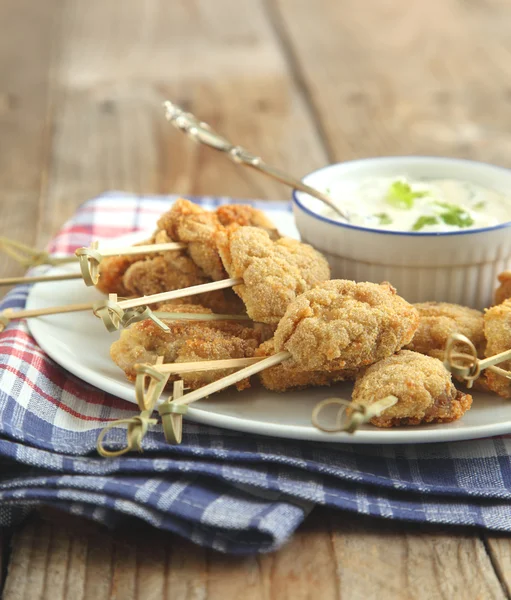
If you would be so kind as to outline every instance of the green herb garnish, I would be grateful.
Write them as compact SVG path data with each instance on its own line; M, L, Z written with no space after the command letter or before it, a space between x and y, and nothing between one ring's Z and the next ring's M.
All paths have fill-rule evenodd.
M486 204L484 201L481 201L479 202L472 207L476 210L481 210L485 208Z
M473 218L464 209L457 205L441 202L434 202L439 206L447 210L439 214L444 223L462 228L471 227L474 223Z
M381 212L383 213L379 213L372 215L377 218L378 218L380 226L381 225L387 225L392 223L393 222L389 215L386 213Z
M438 218L434 216L422 216L417 219L417 220L412 227L412 231L418 231L422 230L425 226L438 224Z
M399 209L408 210L413 208L414 199L423 197L427 195L427 192L414 192L408 183L400 181L395 181L390 187L386 197L387 202L392 206Z

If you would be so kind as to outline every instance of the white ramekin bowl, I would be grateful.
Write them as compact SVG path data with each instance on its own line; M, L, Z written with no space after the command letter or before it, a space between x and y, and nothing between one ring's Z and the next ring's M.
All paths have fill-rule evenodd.
M492 227L452 232L425 233L421 232L393 232L366 228L335 221L320 214L322 205L320 201L301 192L293 192L293 210L297 226L303 241L312 245L324 254L332 267L332 277L373 282L390 281L402 296L412 303L434 300L450 302L481 309L491 305L498 274L511 266L511 222ZM324 191L333 181L400 176L422 179L451 179L467 181L511 195L511 170L473 161L435 157L387 157L365 159L332 165L307 175L302 181Z

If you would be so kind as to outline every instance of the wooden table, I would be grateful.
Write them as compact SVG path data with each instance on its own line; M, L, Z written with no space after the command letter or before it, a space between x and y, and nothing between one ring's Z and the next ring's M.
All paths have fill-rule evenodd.
M250 171L238 168L208 149L196 146L165 123L160 103L167 97L196 113L231 138L299 176L329 162L378 155L427 154L469 157L511 167L511 2L507 0L227 0L0 0L0 232L41 248L80 203L106 190L119 189L142 193L213 194L252 198L289 198L288 190ZM3 533L2 560L4 599L162 599L356 599L511 598L511 546L509 538L479 531L403 524L317 509L286 547L275 554L241 559L223 556L145 527L121 534L112 534L91 524L47 512L32 516L19 530ZM4 276L22 273L12 262L0 256L0 273Z

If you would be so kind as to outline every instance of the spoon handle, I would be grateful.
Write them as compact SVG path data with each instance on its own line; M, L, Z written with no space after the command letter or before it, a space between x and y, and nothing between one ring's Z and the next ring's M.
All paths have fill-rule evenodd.
M275 179L295 189L306 193L318 199L329 206L340 216L347 221L349 220L345 213L338 207L334 203L328 195L307 185L300 180L280 170L265 163L260 157L256 156L241 146L236 146L215 131L207 124L198 120L195 116L185 111L169 101L164 101L167 120L194 140L224 153L234 162L238 164L243 164L258 170Z

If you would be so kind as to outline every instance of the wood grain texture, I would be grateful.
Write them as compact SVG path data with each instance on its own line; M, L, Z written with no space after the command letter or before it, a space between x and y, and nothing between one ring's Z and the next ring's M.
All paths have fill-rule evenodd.
M508 597L492 567L482 541L470 531L419 527L322 510L316 511L286 546L276 553L249 557L232 557L205 550L173 536L147 527L134 525L134 529L111 533L98 526L71 517L31 518L16 535L10 569L4 593L5 600L32 600L37 597L58 600L157 600L222 600L226 598L297 600L372 600L387 599L418 600L462 598L466 600L503 600Z
M59 0L49 0L43 3L34 3L29 0L1 0L0 5L0 228L0 235L6 235L32 245L35 241L39 210L39 201L41 185L49 155L47 146L49 133L47 117L51 59L51 51L56 16L58 12ZM15 262L0 253L0 268L2 275L21 274L22 270Z
M210 149L197 146L166 123L161 103L167 97L191 110L236 142L241 143L273 162L300 175L323 164L326 156L299 92L294 84L260 0L249 0L242 5L234 0L217 0L214 5L206 0L193 2L157 0L117 2L66 0L60 23L54 58L55 86L52 105L51 167L43 197L44 213L40 222L41 242L46 240L79 203L108 189L119 189L141 193L169 193L227 195L235 197L289 198L289 190L243 167L237 167Z
M481 0L474 1L444 0L413 2L406 0L344 0L340 2L317 0L312 11L309 0L268 0L281 24L290 52L295 58L328 142L331 157L337 161L367 156L410 154L430 154L473 158L507 166L511 166L511 113L506 109L510 96L511 12L507 1Z

